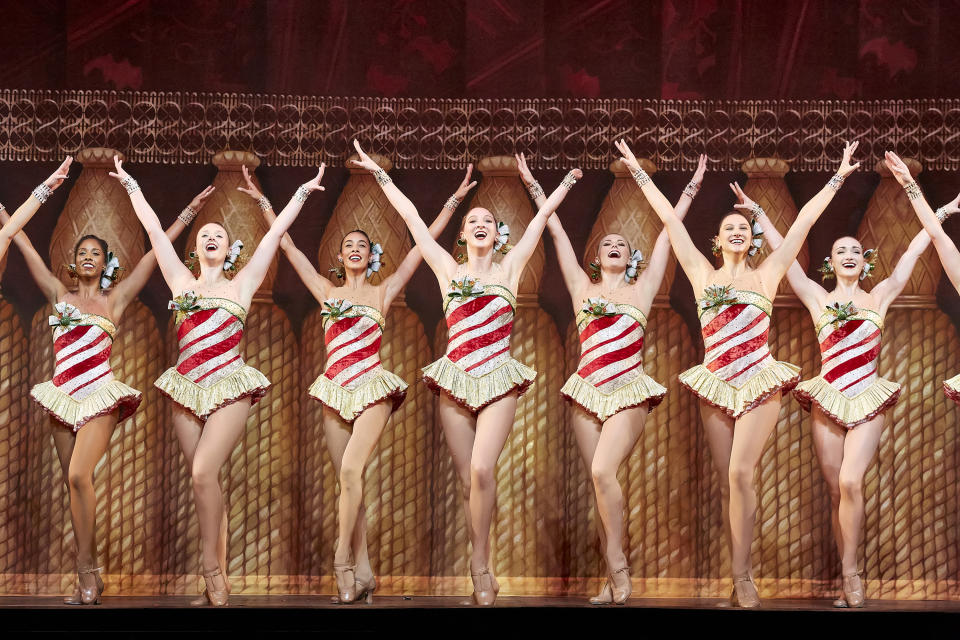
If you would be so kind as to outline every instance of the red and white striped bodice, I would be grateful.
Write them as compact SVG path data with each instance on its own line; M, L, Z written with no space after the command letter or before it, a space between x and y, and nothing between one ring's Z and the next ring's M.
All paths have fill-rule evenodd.
M757 373L775 362L769 350L768 341L772 304L768 299L752 291L735 290L730 293L735 297L735 302L702 310L700 317L705 354L704 367L716 376L736 388L741 387Z
M222 298L197 298L196 305L199 309L177 314L179 355L175 369L182 376L201 387L208 388L243 367L244 363L239 351L247 311L235 302Z
M865 309L858 309L854 317L838 322L833 314L824 313L818 322L817 331L822 361L820 376L829 384L847 397L855 397L870 386L878 377L878 360L881 347L882 319L876 312Z
M363 305L352 305L343 314L334 318L324 317L325 341L327 355L326 368L323 375L336 384L347 389L355 389L382 372L382 366L379 353L383 333L384 319L381 313L375 308Z
M592 386L604 393L608 394L629 383L643 373L642 353L646 319L639 309L627 304L617 304L615 313L611 315L597 316L581 310L577 316L581 353L577 374Z
M98 315L81 313L78 325L67 327L58 326L54 328L55 371L52 383L61 391L80 401L94 393L104 385L114 379L109 360L113 342L117 329L109 319Z
M516 302L514 295L505 287L498 285L484 285L482 294L470 297L448 297L445 310L448 333L448 344L445 357L471 376L480 377L492 371L510 359L510 339Z

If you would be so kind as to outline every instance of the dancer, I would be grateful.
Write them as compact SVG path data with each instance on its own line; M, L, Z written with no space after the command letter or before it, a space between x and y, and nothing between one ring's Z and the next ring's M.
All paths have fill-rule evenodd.
M819 376L800 383L792 392L804 409L811 412L813 442L831 498L831 519L841 560L843 596L833 603L838 607L862 607L864 602L863 578L857 560L864 519L863 482L867 467L875 456L887 409L895 404L900 394L900 385L879 377L877 371L884 319L889 307L907 284L918 259L930 244L930 236L922 229L912 240L889 277L879 282L867 293L859 284L872 273L876 258L875 250L866 249L853 237L838 237L820 269L825 279L836 278L836 288L828 292L819 284L808 278L799 263L793 262L787 272L788 283L811 315L820 345L822 364ZM784 241L768 217L758 220L772 248L777 249ZM954 202L947 205L950 214L959 210ZM839 188L842 178L831 178Z
M66 178L73 160L72 156L68 156L54 173L34 189L29 198L11 216L7 214L0 232L0 261L4 257L11 241L21 230L39 209L40 205L45 203L54 190L60 186ZM6 214L5 206L0 203L0 213Z
M69 491L69 504L77 551L78 582L75 592L63 601L72 605L99 604L104 587L96 557L96 496L93 483L94 469L105 453L116 425L133 414L141 401L141 393L115 379L110 363L111 350L117 334L117 325L124 311L145 285L157 263L153 250L144 255L126 278L114 284L122 270L104 240L94 235L84 235L76 243L70 273L76 280L77 291L69 291L50 270L24 233L20 233L13 239L25 257L29 271L55 311L48 319L53 331L55 363L54 379L32 387L31 396L48 414L64 481ZM185 229L213 191L209 186L193 199L165 233L172 241Z
M774 360L767 345L773 297L783 276L799 251L809 231L833 197L842 179L860 165L849 163L858 143L846 144L839 172L840 180L832 180L802 208L781 245L755 268L747 262L762 242L753 223L765 214L761 207L747 197L737 184L732 185L739 201L735 211L722 216L717 236L713 239L714 253L721 258L721 266L716 270L697 249L670 205L644 171L624 141L615 143L639 186L665 225L676 256L695 290L704 292L698 302L705 352L705 363L680 374L680 382L700 398L701 415L713 459L720 479L723 516L731 549L731 564L734 586L730 602L741 607L761 606L752 575L750 555L757 505L755 473L764 446L776 423L782 396L799 382L799 367Z
M623 546L624 526L624 496L617 479L617 471L630 454L643 431L647 415L664 397L667 390L643 372L642 350L647 317L671 256L669 239L665 229L658 235L645 270L640 274L643 258L639 250L631 250L629 242L620 233L609 233L600 239L590 276L582 269L558 216L549 217L547 225L554 242L561 271L573 304L580 336L581 357L577 372L568 379L560 394L573 405L572 425L583 460L594 482L596 510L599 516L599 537L609 575L601 592L589 601L594 604L625 603L633 590ZM678 201L674 214L682 220L700 188L706 167L706 156L700 156L697 170ZM539 208L546 200L542 189L532 175L522 153L516 156L522 180Z
M238 249L230 244L227 230L218 223L207 223L197 231L196 248L199 276L195 276L180 259L136 181L123 168L119 159L115 157L116 172L111 173L128 191L136 213L151 239L164 280L174 296L171 306L175 311L180 354L176 365L163 373L154 385L173 401L173 426L191 473L202 544L202 561L206 601L217 607L227 604L229 589L226 573L226 511L218 474L242 435L252 405L264 395L270 382L258 371L244 364L238 349L246 316L254 294L263 280L283 236L311 193L324 188L318 185L325 167L321 165L316 177L299 188L263 238L244 268L236 268ZM273 208L265 197L257 202L262 209Z
M374 285L367 280L379 268L381 249L363 230L352 230L341 239L337 275L343 282L336 284L318 273L309 260L294 244L289 234L284 234L280 245L303 282L321 305L327 354L326 369L309 388L309 395L323 404L323 426L326 443L339 479L340 493L338 504L339 531L334 563L339 602L348 603L363 599L370 603L377 584L368 554L366 513L363 498L363 480L366 464L391 414L403 401L407 386L403 380L381 366L379 350L386 314L423 259L418 246L413 247L391 275ZM473 168L470 164L461 185L448 200L429 229L432 238L439 235L460 203L477 183L470 180ZM244 167L247 186L242 191L259 201L262 196ZM262 214L271 226L276 215L265 209Z
M955 288L960 292L960 253L956 245L942 227L942 223L951 215L955 213L960 202L960 195L948 204L934 212L925 198L917 182L913 179L907 166L895 153L888 151L885 154L885 163L895 178L905 189L907 196L926 232L932 240L946 274ZM943 382L944 393L953 401L960 404L960 374Z
M472 544L471 573L474 587L473 598L480 605L493 605L500 587L490 570L490 550L489 535L496 493L495 465L513 425L518 400L537 373L509 356L509 342L520 276L539 239L547 220L582 173L573 169L532 219L519 241L498 263L493 261L494 253L503 249L506 239L490 211L477 207L467 212L462 221L458 240L466 249L466 263L460 264L433 239L414 206L383 171L354 143L360 160L354 163L374 173L378 183L409 228L416 243L446 293L444 307L449 335L447 354L424 369L424 380L439 397L440 420L463 490L466 521Z

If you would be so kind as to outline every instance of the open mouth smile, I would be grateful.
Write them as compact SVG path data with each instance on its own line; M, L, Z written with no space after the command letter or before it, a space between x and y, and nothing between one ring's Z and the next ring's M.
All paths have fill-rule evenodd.
M357 254L353 254L348 257L348 260L352 262L360 262L362 258L358 255Z
M622 254L621 254L619 250L614 249L609 252L608 255L609 258L620 258Z
M854 268L857 264L853 261L844 261L841 265L845 268Z

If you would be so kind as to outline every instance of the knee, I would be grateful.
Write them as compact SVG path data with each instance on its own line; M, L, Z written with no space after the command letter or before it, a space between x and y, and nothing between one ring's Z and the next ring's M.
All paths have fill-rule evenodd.
M495 473L493 465L477 462L471 464L471 485L481 490L493 487L495 482Z
M75 469L71 467L68 472L67 477L67 483L70 490L75 491L87 489L92 487L92 479L91 474Z
M598 489L605 488L617 483L616 470L608 465L599 464L595 461L591 466L591 476L594 484Z
M849 498L852 497L858 497L862 495L863 485L863 479L858 474L846 472L841 470L839 482L839 492L841 496Z
M214 485L218 483L219 469L214 468L195 458L191 471L191 475L193 483L195 489L200 488L206 488Z
M339 476L341 491L358 489L362 481L362 477L363 469L357 465L349 464L344 464L341 468Z
M749 491L753 489L754 481L754 469L748 465L731 465L728 474L728 483L734 490L743 491Z

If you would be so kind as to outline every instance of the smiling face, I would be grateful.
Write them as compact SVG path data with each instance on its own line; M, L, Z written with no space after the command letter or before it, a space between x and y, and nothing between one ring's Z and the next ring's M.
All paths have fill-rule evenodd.
M358 231L352 231L345 236L341 242L340 259L346 268L359 270L367 268L369 262L371 245L369 238L364 232Z
M85 237L79 241L75 248L74 259L76 266L77 272L80 277L99 277L106 264L106 256L107 250L103 241L95 237Z
M607 234L601 238L598 249L598 258L600 267L612 270L625 269L631 254L631 250L628 243L624 237L619 234Z
M722 219L717 237L722 251L736 254L741 253L746 254L750 247L753 235L750 221L740 213L733 212L728 214Z
M468 247L481 248L490 247L494 245L496 237L496 220L490 211L480 206L467 212L462 221L460 235L466 242Z
M834 242L831 251L831 262L836 276L858 279L863 269L864 264L863 249L861 243L853 237L841 237Z
M222 225L215 223L208 223L201 227L197 234L196 241L196 253L205 262L209 264L222 264L226 258L230 245L228 235L225 229Z

